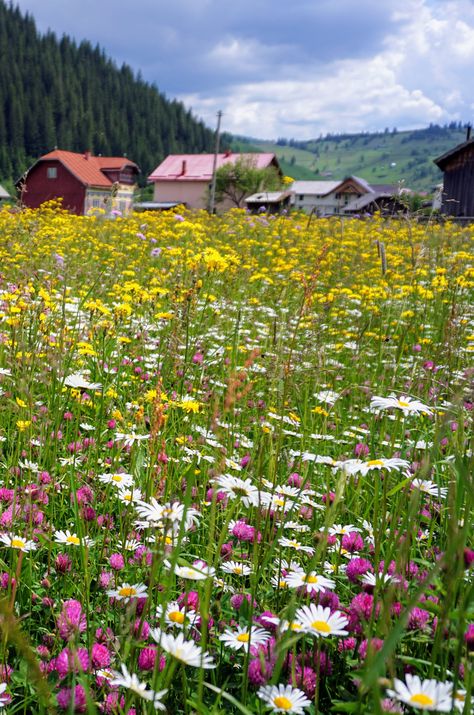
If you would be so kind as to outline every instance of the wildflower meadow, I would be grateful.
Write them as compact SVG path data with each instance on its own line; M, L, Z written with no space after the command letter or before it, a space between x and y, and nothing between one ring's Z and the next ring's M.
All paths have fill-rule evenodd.
M251 216L237 209L222 217L198 213L135 214L128 218L76 217L51 204L35 211L0 211L0 711L11 713L204 714L237 713L471 713L473 709L474 615L473 484L474 346L474 227L381 219L309 219L305 216Z

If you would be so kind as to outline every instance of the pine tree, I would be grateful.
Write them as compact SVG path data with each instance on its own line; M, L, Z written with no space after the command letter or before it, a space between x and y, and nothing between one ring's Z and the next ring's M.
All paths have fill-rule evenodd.
M12 5L0 0L0 153L0 180L16 179L42 154L53 149L55 145L62 149L81 152L87 149L106 155L126 155L140 166L143 180L167 153L178 152L213 151L213 133L194 117L180 102L167 100L157 87L146 82L127 65L119 67L105 55L101 48L88 42L77 43L66 35L59 39L50 31L43 35L38 34L33 18Z

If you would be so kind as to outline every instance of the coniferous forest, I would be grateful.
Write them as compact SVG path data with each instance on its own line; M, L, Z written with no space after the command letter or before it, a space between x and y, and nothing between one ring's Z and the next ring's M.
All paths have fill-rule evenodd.
M169 153L210 151L213 145L213 133L177 100L170 101L154 86L146 82L127 65L119 67L100 48L85 41L78 44L66 35L59 40L53 32L39 33L31 16L0 0L0 180L16 179L41 155L56 148L73 151L91 150L94 154L127 156L141 166L142 179Z

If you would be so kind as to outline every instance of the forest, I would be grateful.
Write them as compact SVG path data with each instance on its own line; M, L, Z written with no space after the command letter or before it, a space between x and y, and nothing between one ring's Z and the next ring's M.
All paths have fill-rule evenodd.
M117 66L100 47L85 41L77 43L66 35L59 39L52 31L40 35L31 15L23 13L12 4L0 1L0 180L16 180L39 156L56 148L73 151L91 150L95 154L127 156L141 167L143 182L150 171L169 153L200 152L212 150L214 134L180 102L168 99L157 87L146 82L127 65Z

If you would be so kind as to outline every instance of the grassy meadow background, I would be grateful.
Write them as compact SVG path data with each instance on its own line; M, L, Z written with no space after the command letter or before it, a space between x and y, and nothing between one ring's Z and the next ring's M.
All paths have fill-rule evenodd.
M8 713L204 713L370 713L431 711L470 713L474 643L472 416L474 407L474 228L372 218L364 221L247 214L236 209L223 217L184 213L142 214L128 218L74 217L48 204L38 211L0 212L0 700ZM381 243L388 267L382 274Z

